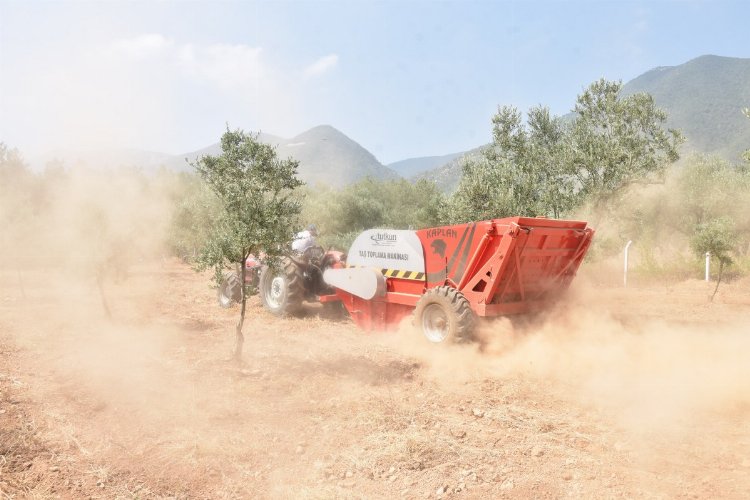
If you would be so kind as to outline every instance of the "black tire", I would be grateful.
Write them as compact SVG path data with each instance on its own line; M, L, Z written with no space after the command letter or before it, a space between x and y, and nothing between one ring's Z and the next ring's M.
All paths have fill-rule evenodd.
M305 295L304 278L300 269L290 258L283 258L277 271L265 266L261 272L259 287L260 298L265 308L273 314L279 316L291 315L296 313L300 310Z
M231 308L235 303L239 303L242 298L242 293L240 279L236 272L229 272L225 274L223 279L217 290L217 300L220 307L225 308Z
M414 311L414 323L422 332L429 341L433 343L456 342L470 340L476 323L476 317L470 306L469 302L462 293L451 287L445 286L440 286L428 290L419 300Z

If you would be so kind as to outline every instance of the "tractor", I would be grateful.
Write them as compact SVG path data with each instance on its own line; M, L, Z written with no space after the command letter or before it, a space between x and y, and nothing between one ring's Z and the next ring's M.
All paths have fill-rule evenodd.
M267 310L278 316L292 315L298 313L304 301L315 302L320 295L334 295L333 289L323 281L323 273L329 269L345 267L345 256L343 252L333 250L325 251L321 246L312 246L301 253L291 252L284 256L275 268L263 264L261 260L252 255L246 261L245 283L247 292L252 295L259 294L262 303ZM220 306L226 308L241 300L240 271L226 273L218 289L217 298Z

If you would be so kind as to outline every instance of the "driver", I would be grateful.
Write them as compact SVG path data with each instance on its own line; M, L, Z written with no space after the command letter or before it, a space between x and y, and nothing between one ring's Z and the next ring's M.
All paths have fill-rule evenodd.
M316 245L316 238L318 234L316 226L314 224L310 224L307 229L297 233L293 242L292 243L292 250L301 254L305 252L308 249Z

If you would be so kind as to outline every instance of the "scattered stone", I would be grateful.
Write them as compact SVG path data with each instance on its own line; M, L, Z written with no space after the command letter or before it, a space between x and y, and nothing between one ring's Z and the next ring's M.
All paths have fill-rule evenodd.
M49 467L49 469L50 472L55 472L59 471L59 467L57 466L53 466Z
M561 475L562 479L566 481L572 480L573 477L571 473L570 472L566 472Z
M451 430L450 432L452 436L458 439L462 439L466 437L466 431L460 429L458 430Z
M502 490L510 490L514 488L514 483L512 479L505 479L500 486L501 491Z
M345 477L347 478L351 478L353 476L353 472L351 470L347 470L345 473Z
M531 452L532 456L537 457L542 457L540 456L544 455L544 451L540 446L536 446L532 448Z
M478 408L474 408L472 411L472 413L475 417L480 418L481 418L485 415L484 411Z
M296 454L300 455L305 453L305 449L303 446L299 445L298 445L295 451L296 453Z
M539 427L539 431L543 433L547 433L552 431L553 429L554 431L554 426L550 423L542 423Z
M396 471L396 469L393 465L391 468L390 466L389 472L388 470L389 475L395 473Z
M446 486L440 486L436 491L435 495L439 497L441 496L447 491L448 487Z

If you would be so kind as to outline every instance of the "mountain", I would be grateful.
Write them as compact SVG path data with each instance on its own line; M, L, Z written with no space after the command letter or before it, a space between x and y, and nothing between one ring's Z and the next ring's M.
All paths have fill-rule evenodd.
M175 170L192 171L190 164L202 156L207 155L216 156L222 154L220 141L201 149L178 155L171 155L168 159L163 162L164 165ZM273 135L263 133L259 133L258 138L261 142L277 146L285 140L281 138Z
M414 180L424 179L433 180L438 188L442 191L447 193L452 192L456 189L460 181L462 174L462 166L467 161L478 159L481 155L481 150L486 146L480 146L464 153L459 154L445 164L433 169L419 174L414 177Z
M741 112L741 108L750 106L750 59L704 55L677 66L655 68L632 80L623 87L623 93L627 95L638 92L646 92L652 95L657 106L668 112L668 127L681 129L687 140L686 144L687 150L717 154L731 161L738 161L742 152L750 146L750 121Z
M336 187L345 186L367 177L379 179L393 179L398 178L396 172L383 165L366 149L333 127L326 125L322 125L313 128L291 139L281 142L278 146L278 155L283 158L289 156L300 161L299 173L301 178L309 184L323 183Z
M464 154L464 152L445 155L412 158L388 164L387 167L391 169L403 177L409 178L444 165Z
M280 158L292 157L300 162L298 174L300 178L309 184L324 183L334 187L342 187L367 177L379 179L395 179L400 176L393 170L381 164L370 152L338 130L328 125L317 126L290 139L262 133L258 137L260 141L275 146ZM136 166L146 169L155 169L161 166L182 171L192 171L190 164L203 155L221 155L220 142L201 149L178 155L126 149L118 149L94 151L55 151L30 160L31 167L41 171L48 162L55 160L69 166L81 164L99 167Z
M717 154L732 162L739 161L741 153L750 147L750 121L741 112L741 108L750 106L750 59L704 55L677 66L655 68L626 83L622 90L623 96L639 92L646 92L652 95L657 106L665 110L668 114L667 127L680 129L687 139L682 153L699 152ZM478 155L481 146L435 169L422 173L417 177L434 178L441 188L448 192L455 190L461 178L461 166L466 158Z
M394 179L399 177L397 173L380 163L370 152L338 130L328 125L321 125L313 128L290 139L286 139L262 133L259 140L277 147L277 153L280 158L292 157L300 162L299 177L310 185L321 183L336 187L342 187L367 177L379 179ZM191 162L201 155L208 154L216 155L221 153L220 144L217 143L202 149L174 157L167 165L177 168L187 168L185 159Z

